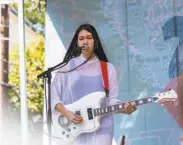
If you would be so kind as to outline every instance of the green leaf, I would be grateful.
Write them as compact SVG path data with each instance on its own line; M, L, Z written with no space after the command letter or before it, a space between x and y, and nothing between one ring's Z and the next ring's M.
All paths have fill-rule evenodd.
M29 111L37 113L42 113L43 105L44 92L42 79L37 79L37 75L42 72L44 71L44 37L40 35L38 35L36 41L26 46L26 62L27 82L27 89L28 107ZM16 110L20 109L20 101L19 88L20 84L19 73L19 50L17 46L15 46L10 52L9 57L9 61L14 63L10 63L9 74L9 83L14 86L9 90L9 98L10 102L14 105L14 109Z

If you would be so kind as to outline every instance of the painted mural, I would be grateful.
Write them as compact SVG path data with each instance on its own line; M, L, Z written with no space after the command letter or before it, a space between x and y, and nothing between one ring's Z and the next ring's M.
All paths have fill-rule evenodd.
M95 26L98 32L106 53L110 61L116 68L118 78L119 92L118 98L124 101L133 100L155 95L157 93L165 91L171 88L177 92L178 96L178 100L176 104L166 105L163 106L156 103L148 104L138 107L138 110L131 115L115 115L115 130L114 141L119 145L122 134L126 136L126 145L180 145L180 139L183 135L182 131L183 127L183 79L182 75L183 69L183 0L98 0L93 0L89 1L83 0L53 0L48 2L47 6L48 16L47 22L50 23L47 33L46 41L48 42L47 53L47 58L57 53L57 57L59 57L58 52L62 53L66 52L58 51L59 47L63 47L67 49L74 33L78 26L83 23L89 23ZM50 38L54 36L49 30L51 25L55 30L55 36L60 42L56 43ZM50 58L46 61L52 61ZM61 42L63 46L59 46ZM57 49L53 49L56 45Z

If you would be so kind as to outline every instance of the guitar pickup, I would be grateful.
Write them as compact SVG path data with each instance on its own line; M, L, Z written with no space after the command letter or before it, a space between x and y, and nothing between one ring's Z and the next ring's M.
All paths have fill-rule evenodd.
M88 119L91 120L93 119L93 115L92 108L88 108L87 111L88 115Z

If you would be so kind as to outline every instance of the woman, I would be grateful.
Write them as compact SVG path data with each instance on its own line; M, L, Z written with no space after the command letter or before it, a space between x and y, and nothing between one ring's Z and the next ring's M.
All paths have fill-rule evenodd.
M77 30L75 34L68 50L64 58L65 66L60 69L56 75L54 80L52 84L52 111L58 111L62 113L66 117L70 120L75 123L82 123L83 121L82 117L79 116L68 110L63 106L66 104L70 104L78 100L84 96L93 92L100 91L104 91L102 78L100 65L100 61L106 61L108 66L109 90L109 97L105 97L105 99L102 105L106 106L107 105L112 105L121 102L115 98L118 96L118 89L117 85L116 74L114 66L110 63L109 63L105 54L101 43L98 35L94 27L89 24L82 24ZM109 115L101 118L101 127L98 131L91 133L85 133L80 135L77 139L77 143L80 145L84 144L89 145L112 145L113 131L113 115ZM137 108L132 105L127 103L126 102L125 109L121 110L122 113L130 114L132 112ZM87 49L78 49L85 45Z

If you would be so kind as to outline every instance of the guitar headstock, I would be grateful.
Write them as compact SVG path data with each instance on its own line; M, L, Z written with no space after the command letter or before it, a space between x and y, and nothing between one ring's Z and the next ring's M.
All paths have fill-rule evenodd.
M153 97L152 99L154 100L152 101L160 104L174 104L177 100L177 96L176 92L172 89L166 92L158 93L154 96Z

